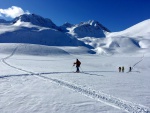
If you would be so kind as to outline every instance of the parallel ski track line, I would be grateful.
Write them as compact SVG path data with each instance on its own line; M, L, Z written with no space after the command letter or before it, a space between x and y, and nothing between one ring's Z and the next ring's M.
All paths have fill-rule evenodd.
M78 92L86 96L101 102L113 107L124 110L127 112L134 113L150 113L150 112L149 108L139 104L134 103L120 99L104 93L90 89L86 89L81 87L74 84L69 83L61 80L55 79L48 77L43 76L43 75L40 74L35 76L41 77L47 80L50 80L62 86L64 86L68 88Z
M144 53L143 55L139 61L137 62L131 67L131 72L136 72L140 73L140 71L133 71L134 67L138 64L143 61L144 57ZM126 72L129 73L130 71Z
M132 113L150 113L150 108L147 107L139 104L134 103L120 99L104 93L90 89L86 89L80 86L67 82L61 80L48 77L46 77L39 73L39 74L23 69L16 67L6 62L6 60L10 58L12 56L13 56L17 48L12 52L12 54L7 57L6 57L1 61L4 63L9 66L18 70L20 70L28 73L37 77L45 80L49 80L60 85L61 86L63 86L77 92L79 92L79 93L88 97L96 100L106 104L113 107L124 110L124 111Z
M132 66L132 69L144 59L144 54L139 61Z

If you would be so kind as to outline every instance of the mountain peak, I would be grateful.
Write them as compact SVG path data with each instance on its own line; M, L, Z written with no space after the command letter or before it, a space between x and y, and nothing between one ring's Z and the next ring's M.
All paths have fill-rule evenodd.
M94 20L89 20L88 23L92 26L96 26L100 24L98 21Z
M61 27L60 25L60 30L64 32L68 32L67 28L70 28L74 26L74 25L68 22L64 23Z
M87 22L91 24L89 25L93 25L95 23L99 23L95 20L90 20Z
M70 27L74 26L74 25L68 22L65 23L61 26L68 28L66 27Z
M79 26L84 25L88 25L98 28L96 29L101 29L107 32L110 32L110 30L105 27L97 21L95 20L90 20L86 22L81 22L79 25Z
M100 23L98 21L94 20L88 20L90 21L82 22L81 21L80 25L86 24L90 24L92 26L94 24Z
M82 22L78 24L65 28L70 31L68 32L71 36L72 35L77 38L89 37L93 37L100 38L105 37L107 32L110 32L110 30L109 30L97 21L95 20L90 20L86 22Z
M57 29L57 27L50 19L44 18L38 15L34 14L24 14L20 16L15 18L13 21L13 23L16 23L18 21L25 22L29 22L33 24L34 25L38 25L39 26L52 28Z

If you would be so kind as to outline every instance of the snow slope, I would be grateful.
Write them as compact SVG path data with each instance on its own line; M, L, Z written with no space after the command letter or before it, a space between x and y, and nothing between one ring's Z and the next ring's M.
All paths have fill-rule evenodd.
M67 56L73 54L94 54L96 53L88 48L84 47L73 47L67 46L63 47L55 46L47 46L43 45L31 44L26 44L20 43L22 44L16 43L1 43L0 46L0 53L9 54L11 54L13 50L15 50L15 54L20 55L30 55L37 56L35 55L41 56L58 55L65 55ZM18 48L17 49L17 50L14 49Z
M0 20L0 66L1 64L0 73L0 113L127 113L125 112L134 113L150 113L150 85L149 81L150 77L149 75L150 69L150 51L149 26L150 20L144 21L130 28L120 32L112 33L108 33L108 30L102 27L101 25L94 21L85 22L77 25L65 24L62 29L54 25L51 20L48 20L36 15L23 15L10 22ZM80 73L74 73L77 68L72 66L77 58L81 61ZM118 68L123 66L125 67L125 72L118 72ZM129 67L132 67L132 71L129 73ZM107 35L107 38L99 38ZM78 37L81 41L80 41L74 37ZM65 33L69 31L69 34Z
M105 37L107 38L101 38L89 37L85 37L81 39L80 40L94 47L97 54L104 54L108 55L115 54L121 54L128 53L133 54L131 53L144 54L148 54L149 56L150 48L150 26L150 19L148 19L133 26L123 31L118 32L110 33Z
M142 56L138 57L135 53L132 57L128 54L125 56L117 55L117 54L110 57L108 56L103 56L95 55L87 53L85 48L80 47L77 55L77 47L52 47L40 45L26 44L18 44L4 43L0 45L0 62L1 66L0 71L1 71L0 78L0 112L3 113L58 113L124 113L128 112L135 113L133 112L142 113L150 113L150 87L149 78L150 80L149 72L150 70L149 57ZM74 73L76 67L72 67L73 63L76 59L77 57L81 62L81 73ZM119 66L125 66L125 73L119 73L118 71ZM132 72L128 73L129 66L132 66L133 68ZM81 49L87 54L83 54L79 53Z
M145 36L149 36L150 34L150 26L149 28L150 23L150 19L148 19L146 20L141 22L135 25L134 25L131 27L125 30L118 32L111 33L107 36L109 37L112 36L110 37L115 36L125 36L138 38L141 37L150 39L149 37L145 37Z

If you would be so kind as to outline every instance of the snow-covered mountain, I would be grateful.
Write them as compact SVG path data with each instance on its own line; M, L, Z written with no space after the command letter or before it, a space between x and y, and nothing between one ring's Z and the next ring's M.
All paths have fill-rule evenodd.
M37 15L33 14L25 14L16 18L12 21L8 23L5 23L5 21L1 21L4 23L0 24L0 43L25 43L36 44L54 46L82 46L91 47L87 45L86 45L82 42L76 39L77 38L69 37L68 35L61 31L59 29L50 19L46 19Z
M31 24L43 27L53 28L54 29L58 29L58 28L50 19L44 18L38 15L34 14L24 14L20 16L15 18L12 22L15 24L16 23L19 21L24 22L30 22Z
M94 37L87 37L80 39L83 41L87 44L88 44L94 47L96 52L99 54L106 54L127 53L134 53L136 52L140 54L148 54L146 53L150 52L150 19L148 19L133 26L123 31L118 32L110 33L106 36L106 38L99 39Z
M67 30L70 32L66 32L72 36L76 37L76 38L91 37L101 38L106 36L107 32L110 32L110 30L109 30L97 21L93 20L90 20L86 22L82 22L79 24L73 25L68 23L63 25L63 26L60 27Z
M134 57L126 56L125 57L120 55L111 57L105 56L93 55L85 54L87 55L82 55L83 48L79 48L79 55L75 54L78 47L56 47L40 45L28 44L4 44L0 43L0 61L1 65L0 72L1 72L0 77L0 109L1 113L67 113L127 113L125 112L134 113L150 113L150 89L150 81L149 83L150 78L149 74L150 70L150 57L139 57L134 54ZM76 67L72 66L76 59L77 58L82 62L80 69L81 73L75 73ZM124 66L125 68L124 72L118 72L118 66ZM129 66L132 66L132 71L128 73Z
M93 37L89 36L82 38L80 38L78 39L94 47L96 52L99 54L107 54L124 53L136 53L134 52L142 53L142 54L147 52L148 50L149 52L150 44L150 25L150 19L149 19L132 26L132 27L125 30L118 32L107 32L106 37L104 38L96 38L94 35ZM73 35L77 35L73 32L69 32L72 33ZM70 27L70 31L72 30ZM89 23L91 22L86 22Z
M150 35L150 26L149 28L150 23L150 19L148 19L143 21L139 23L138 23L135 25L131 26L131 27L119 32L114 32L109 34L108 37L109 37L112 36L110 37L115 36L122 36L137 37L142 37L147 38L144 36L149 35Z
M74 25L68 22L67 22L65 23L61 26L60 25L60 30L64 32L68 32L70 31L66 29L73 27Z
M149 52L150 50L150 19L146 20L135 25L125 30L118 32L112 32L98 22L93 20L88 21L86 22L82 22L79 24L74 25L70 23L66 23L61 26L57 26L49 19L47 19L35 14L25 14L18 17L11 21L6 21L2 19L0 19L0 43L23 43L36 44L52 46L84 46L90 48L91 48L98 54L107 54L130 53L134 53L136 52L140 54L144 54Z
M76 113L123 113L127 112L132 113L150 113L150 75L149 77L150 67L150 19L140 23L120 32L110 33L106 28L94 21L85 22L77 25L74 25L67 23L60 27L56 26L53 22L37 15L31 15L23 15L9 22L4 20L0 20L0 66L0 113ZM78 57L81 62L80 73L75 73L76 67L72 66ZM124 71L118 73L118 67L124 67ZM95 55L95 51L98 54L104 54L104 56ZM107 36L104 38L98 37L100 36ZM131 67L132 71L129 71L129 67ZM94 49L91 49L91 45ZM77 36L82 36L82 38Z

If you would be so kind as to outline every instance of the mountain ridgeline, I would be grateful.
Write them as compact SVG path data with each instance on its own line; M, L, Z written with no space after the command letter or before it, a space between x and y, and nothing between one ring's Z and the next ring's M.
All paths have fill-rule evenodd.
M53 28L54 29L58 29L58 28L50 19L44 18L40 16L33 14L25 14L23 15L22 15L18 17L17 17L12 21L13 23L14 24L18 22L18 21L25 22L30 22L31 24L43 27Z
M66 23L61 26L58 26L49 19L48 18L44 18L38 15L34 14L24 14L18 17L17 17L11 21L7 21L3 19L0 19L0 43L22 43L35 44L53 46L75 46L73 47L83 46L93 50L94 51L98 54L107 54L126 53L137 52L141 54L142 53L149 52L150 44L150 19L146 20L135 25L125 30L118 32L112 32L107 28L101 24L97 21L93 20L91 20L77 24Z
M93 48L91 46L87 45L83 42L77 39L77 38L81 38L85 36L101 37L105 37L104 33L107 28L106 28L99 23L95 21L89 22L81 23L76 25L70 24L65 24L61 26L56 26L50 19L44 18L38 15L34 14L24 14L18 17L17 17L11 21L7 21L2 19L0 21L0 43L24 43L39 44L51 46L85 46L91 48Z

